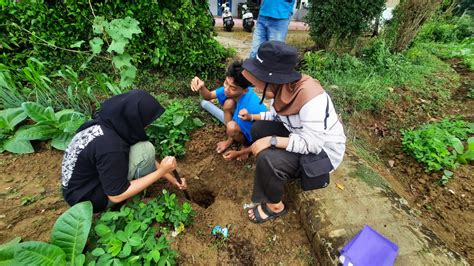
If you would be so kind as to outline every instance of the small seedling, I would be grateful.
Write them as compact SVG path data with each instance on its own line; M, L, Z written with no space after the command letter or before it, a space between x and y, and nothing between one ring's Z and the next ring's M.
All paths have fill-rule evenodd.
M37 200L36 197L26 196L25 196L21 198L21 202L20 202L22 206L25 206L33 203Z
M439 185L444 185L448 183L449 179L453 176L453 172L446 170L444 170L443 176L441 178L438 182Z

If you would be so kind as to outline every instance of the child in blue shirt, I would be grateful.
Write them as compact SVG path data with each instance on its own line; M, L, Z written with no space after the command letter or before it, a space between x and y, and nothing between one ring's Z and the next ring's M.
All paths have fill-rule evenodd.
M259 113L267 110L264 104L260 104L259 98L252 89L249 82L242 74L242 61L236 60L227 69L224 85L213 91L209 91L202 80L198 77L194 77L191 82L191 89L201 94L205 100L217 99L222 106L224 111L224 118L226 129L227 139L223 141L218 142L216 146L216 151L223 154L224 159L229 160L235 159L242 160L246 159L251 151L249 145L254 142L250 134L253 122L240 119L238 115L240 110L247 109L249 113ZM233 150L225 152L231 146L234 141L242 144L243 148L238 151Z

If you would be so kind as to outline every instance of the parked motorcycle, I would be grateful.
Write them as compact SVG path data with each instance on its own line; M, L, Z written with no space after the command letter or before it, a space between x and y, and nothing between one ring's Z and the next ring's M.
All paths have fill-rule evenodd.
M234 23L231 11L229 6L228 5L227 1L226 3L222 4L221 9L222 7L223 12L222 13L223 25L225 30L229 32L233 30L232 29L234 25Z
M242 19L243 29L248 32L252 32L252 30L255 24L253 19L253 15L252 13L246 4L242 5Z

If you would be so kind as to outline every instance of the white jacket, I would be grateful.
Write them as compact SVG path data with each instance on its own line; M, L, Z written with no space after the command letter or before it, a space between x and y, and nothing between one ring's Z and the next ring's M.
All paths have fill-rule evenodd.
M346 138L341 122L339 120L331 99L328 94L325 92L307 102L300 110L298 114L288 116L278 115L272 105L270 112L260 112L261 120L270 120L283 122L290 133L288 145L286 149L287 151L301 154L318 153L324 148L335 170L342 161L344 155ZM324 121L326 116L326 108L328 104L328 116L326 122L326 130Z

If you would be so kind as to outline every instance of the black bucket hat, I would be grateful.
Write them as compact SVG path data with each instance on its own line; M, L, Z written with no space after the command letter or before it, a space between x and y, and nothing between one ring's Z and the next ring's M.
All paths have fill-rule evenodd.
M260 80L268 83L279 84L286 84L301 79L302 75L294 70L297 63L297 51L294 47L287 45L283 42L279 41L268 41L263 43L262 43L258 50L255 58L249 58L244 61L243 68L252 74Z

